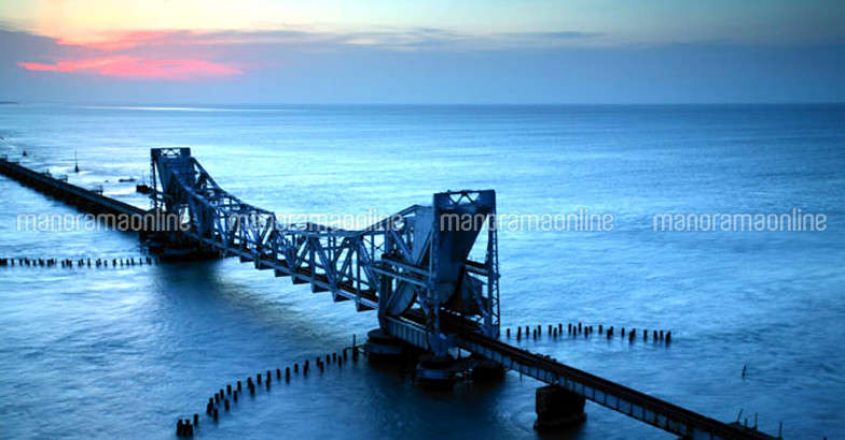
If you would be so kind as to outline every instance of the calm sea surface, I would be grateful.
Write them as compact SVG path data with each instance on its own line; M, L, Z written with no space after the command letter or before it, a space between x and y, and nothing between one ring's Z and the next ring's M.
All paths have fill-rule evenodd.
M149 147L188 146L223 187L247 201L281 213L391 213L415 203L430 203L432 193L448 189L496 189L500 214L558 214L582 209L615 216L611 232L509 230L499 233L504 326L577 321L617 326L672 329L672 346L593 339L522 341L528 348L722 420L758 416L760 428L776 434L781 420L785 438L845 438L845 106L818 106L330 107L159 107L40 105L0 105L0 151L39 169L68 174L76 151L82 172L69 179L85 186L103 185L105 193L144 207L149 203L119 178L149 176ZM210 262L93 270L0 268L0 438L173 438L176 418L203 411L206 399L227 382L342 348L377 324L375 312L356 313L353 307L230 259ZM274 438L533 439L535 381L510 374L497 386L460 385L448 396L422 392L399 373L380 371L363 364L294 381L242 402L215 427L203 417L202 438ZM18 214L72 214L76 211L1 177L0 257L136 257L141 249L133 235L91 230L21 231L16 222ZM794 208L827 216L824 232L655 232L651 226L654 213L789 213ZM588 421L571 435L578 439L671 438L664 433L588 403Z

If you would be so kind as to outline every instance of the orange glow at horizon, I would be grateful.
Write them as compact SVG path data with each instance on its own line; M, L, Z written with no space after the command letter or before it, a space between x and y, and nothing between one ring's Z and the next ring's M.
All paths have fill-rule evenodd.
M191 0L176 2L165 0L148 0L141 2L131 1L89 0L81 2L73 2L65 0L52 0L44 2L34 2L30 17L33 30L43 35L72 42L98 41L106 37L108 33L139 30L160 30L235 29L255 25L250 15L245 13L250 9L243 6L243 0L239 2L224 0L212 2Z
M334 0L321 1L323 8L303 2L270 0L216 0L212 2L205 0L145 0L141 1L85 0L33 0L19 5L0 5L0 17L18 23L32 32L71 45L107 44L116 34L164 31L207 31L246 30L255 31L279 29L302 29L317 30L332 22L332 30L342 29L359 21L359 19L349 19L351 8L340 7L341 2Z

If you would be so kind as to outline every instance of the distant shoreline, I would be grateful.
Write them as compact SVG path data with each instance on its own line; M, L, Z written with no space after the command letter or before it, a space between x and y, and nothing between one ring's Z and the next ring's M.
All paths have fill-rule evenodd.
M0 105L15 105L19 104L19 102L13 101L0 101Z

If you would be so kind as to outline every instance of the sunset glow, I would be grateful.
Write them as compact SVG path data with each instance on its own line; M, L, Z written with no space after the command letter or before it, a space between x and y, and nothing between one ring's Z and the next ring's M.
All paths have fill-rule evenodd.
M82 96L101 100L315 102L508 102L764 102L829 100L831 91L845 96L840 73L845 62L844 2L829 0L709 0L705 2L652 0L417 0L213 0L0 0L0 88L7 87L4 99L58 99Z
M216 77L237 75L243 72L237 68L230 66L197 59L144 59L128 56L107 57L75 60L61 60L51 64L30 62L22 62L18 64L28 71L71 73L83 73L122 78L172 80L187 80L206 77Z

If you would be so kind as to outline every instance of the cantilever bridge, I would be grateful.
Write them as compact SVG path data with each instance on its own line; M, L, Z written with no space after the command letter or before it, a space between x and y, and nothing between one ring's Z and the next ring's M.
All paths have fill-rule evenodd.
M272 270L277 277L289 277L294 284L309 284L313 292L329 292L334 301L354 303L358 311L377 309L380 331L439 357L459 348L553 386L569 395L588 400L681 437L692 439L773 439L755 429L724 423L548 358L499 341L500 316L497 238L495 223L496 199L495 191L452 191L434 194L431 206L412 206L361 230L350 231L312 223L280 224L273 213L248 204L222 189L186 148L151 149L153 188L151 193L153 213L176 216L184 227L157 237L166 251L202 255L236 256L260 269ZM5 159L0 161L0 173L82 208L138 216L144 211L29 169ZM469 222L453 221L471 217Z

